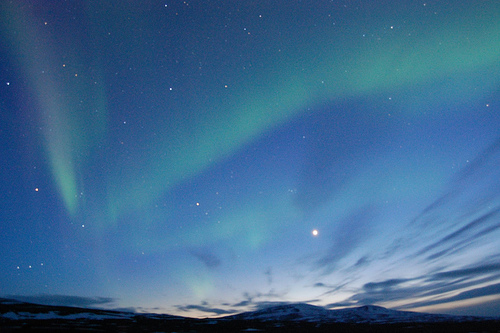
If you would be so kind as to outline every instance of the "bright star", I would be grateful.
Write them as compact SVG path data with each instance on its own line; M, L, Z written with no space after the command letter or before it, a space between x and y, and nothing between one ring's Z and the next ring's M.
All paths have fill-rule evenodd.
M313 236L317 236L318 235L318 231L319 230L316 229L312 230L312 234Z

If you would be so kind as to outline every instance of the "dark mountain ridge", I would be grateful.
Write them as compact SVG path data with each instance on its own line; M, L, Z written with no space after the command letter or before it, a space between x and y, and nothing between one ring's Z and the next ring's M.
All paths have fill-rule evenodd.
M466 316L438 315L392 310L373 305L337 310L329 310L322 307L301 303L277 305L254 311L237 314L215 319L199 319L168 315L150 314L60 306L40 305L5 299L0 299L0 332L45 332L54 330L72 332L212 332L236 332L249 331L272 332L399 332L468 332L473 331L500 332L500 318L490 318Z

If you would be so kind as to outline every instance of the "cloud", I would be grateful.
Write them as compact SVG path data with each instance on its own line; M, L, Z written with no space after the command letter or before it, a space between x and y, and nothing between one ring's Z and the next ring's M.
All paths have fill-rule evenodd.
M215 255L209 251L207 250L191 250L190 253L192 255L206 265L208 268L213 269L218 267L221 263L220 259Z
M347 281L342 283L334 285L328 285L320 282L313 285L314 288L328 288L328 290L320 295L319 294L319 298L321 298L327 295L335 293L340 290L342 290L347 284L348 286L348 282Z
M366 283L362 288L368 291L385 291L383 292L390 290L394 287L396 287L401 284L408 281L408 279L391 279L386 281L378 282L374 282Z
M499 293L500 285L498 282L500 279L500 263L485 263L485 264L461 269L437 272L429 276L421 276L410 279L389 279L381 281L371 282L365 284L352 296L340 302L332 303L327 305L328 308L346 306L377 304L392 301L405 301L410 302L405 305L399 306L400 309L406 309L427 306L485 296L495 295ZM434 300L429 300L414 302L408 300L422 297L431 298ZM468 290L454 296L448 296L451 291ZM482 287L486 284L490 284L490 288Z
M264 273L267 278L267 280L268 284L272 284L273 280L272 268L270 266Z
M496 295L500 296L500 283L497 283L487 286L473 289L465 291L453 296L439 299L440 300L435 300L419 302L406 306L406 308L422 307L452 302L465 300L472 299L485 296L491 296Z
M133 313L140 312L141 310L141 308L139 307L117 307L119 308L115 308L111 309L114 311L125 312Z
M254 302L250 304L251 306L248 311L255 311L265 309L270 307L284 305L291 304L295 304L295 302L283 301L261 301L257 302ZM311 300L306 300L300 302L302 303L313 303L321 301L318 299L309 299Z
M484 167L492 163L494 168L497 165L495 160L500 154L500 138L498 138L477 157L457 174L456 181L465 181L470 178L475 178L484 171Z
M490 264L480 265L474 267L442 272L436 273L429 278L430 281L433 280L451 279L460 278L476 278L481 275L493 273L500 273L500 263L492 263Z
M354 267L359 268L368 265L370 263L370 259L366 256L362 256L354 265Z
M470 244L471 241L494 231L500 227L497 223L496 217L500 211L500 207L497 208L482 215L474 219L457 230L453 231L441 238L437 241L425 247L418 252L416 256L422 255L434 249L443 247L447 244L451 245L445 249L427 257L427 259L433 260L440 257L448 253L462 244ZM488 224L492 222L496 224L492 226ZM486 224L487 228L480 228Z
M468 300L484 296L500 298L500 265L497 242L500 229L500 170L498 166L500 162L500 140L496 140L494 144L487 148L453 177L440 195L407 225L403 234L381 249L380 256L376 253L370 254L370 259L364 257L342 273L357 273L373 260L384 260L389 268L396 267L410 267L415 264L427 267L428 271L418 276L390 276L382 280L369 281L355 290L348 290L354 294L339 302L331 303L326 307L355 306L391 302L405 304L398 308L405 309L429 306L445 303ZM364 210L368 213L354 213L340 224L346 226L351 224L354 228L344 235L340 226L337 235L332 235L332 248L315 264L329 273L334 271L340 260L354 251L365 240L358 235L363 232L364 221L370 221L370 210ZM463 266L451 267L450 263L459 263ZM324 283L318 282L315 287L323 287Z
M261 293L259 292L255 293L243 292L243 300L231 304L229 303L221 303L220 306L214 306L205 301L201 302L201 304L177 305L174 307L178 310L183 312L198 311L204 312L208 315L212 314L219 315L228 315L247 311L251 311L260 309L275 305L288 304L288 302L272 301L272 299L277 299L282 298L283 295L277 294L272 289L266 293ZM264 299L260 301L256 301L256 299Z
M498 221L500 214L500 172L500 139L497 139L494 143L481 152L454 176L443 190L441 194L426 207L407 225L405 233L392 241L390 246L386 248L382 258L386 260L395 259L394 264L406 265L410 263L439 266L445 269L449 262L448 258L460 256L471 259L463 261L463 265L481 265L481 259L467 254L472 253L488 253L499 250L495 240L499 237L500 225Z
M324 306L325 308L329 309L343 307L350 307L358 305L356 302L352 302L346 301L344 302L340 302L330 303Z
M432 223L437 214L448 209L450 205L459 203L458 201L464 201L466 207L471 208L478 207L478 203L485 205L488 201L495 200L500 195L500 189L498 186L499 174L498 163L500 163L500 137L495 142L481 152L476 158L472 160L454 176L445 193L425 208L422 212L412 223L425 224ZM477 195L472 200L467 200L470 198L463 198L464 193L473 193Z
M233 306L236 307L246 307L250 305L254 305L253 304L252 300L245 300L234 304Z
M226 310L214 307L212 307L204 305L187 305L181 306L177 305L176 308L181 311L185 312L189 312L193 310L197 310L202 312L211 313L217 315L233 314L237 312L236 310Z
M270 306L287 304L290 302L280 301L276 301L276 299L282 299L285 293L279 294L272 289L266 293L262 293L258 292L253 294L248 292L243 293L244 300L236 303L231 306L234 307L245 307L249 311L257 310L265 308Z
M111 304L115 302L115 298L103 297L86 297L65 295L44 294L40 295L26 296L10 295L6 297L24 302L47 305L62 306L81 307L85 308Z
M255 306L264 302L265 303L274 302L269 300L282 298L285 295L276 293L272 288L270 291L266 293L262 293L258 292L254 293L244 292L243 295L244 300L236 303L231 306L236 307L250 307ZM264 301L255 301L255 299L264 299Z

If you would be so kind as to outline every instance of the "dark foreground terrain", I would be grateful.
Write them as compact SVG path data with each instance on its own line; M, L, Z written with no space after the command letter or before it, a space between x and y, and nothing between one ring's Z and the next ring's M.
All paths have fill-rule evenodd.
M460 323L420 323L416 324L408 323L386 324L361 324L327 323L323 324L292 322L279 323L243 321L222 322L212 323L208 321L194 321L190 320L182 321L166 321L150 319L139 319L135 321L127 320L28 320L21 323L2 322L0 326L0 332L105 332L465 332L500 332L500 323L491 321Z
M364 307L351 310L347 312L331 311L308 305L288 305L217 319L196 319L163 315L130 313L113 311L38 305L5 300L0 301L0 332L146 332L468 332L500 332L500 320L474 317L463 317L424 315L390 310L377 307Z

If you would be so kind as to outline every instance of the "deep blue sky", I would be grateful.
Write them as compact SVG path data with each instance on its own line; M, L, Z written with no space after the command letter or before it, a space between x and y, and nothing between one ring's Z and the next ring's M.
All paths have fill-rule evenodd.
M417 311L496 315L500 304L500 3L496 1L221 1L170 1L89 1L3 1L0 10L0 154L1 158L0 203L0 296L45 303L120 308L193 316L213 316L255 309L276 302L305 302L330 308L370 304Z

